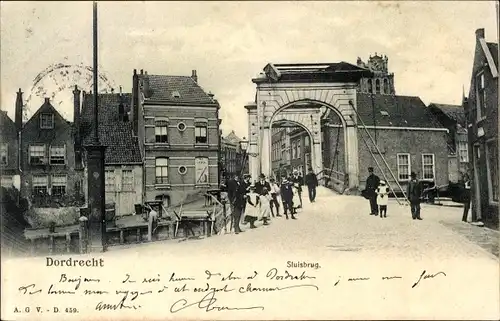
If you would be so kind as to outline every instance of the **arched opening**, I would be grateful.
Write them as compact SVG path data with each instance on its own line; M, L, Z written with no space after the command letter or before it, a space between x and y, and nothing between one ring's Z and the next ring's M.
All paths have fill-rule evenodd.
M367 80L368 93L372 93L373 91L373 89L372 80L370 79Z
M380 83L380 79L376 79L375 82L375 93L377 94L381 93Z
M307 99L303 99L284 105L276 110L270 118L269 127L271 132L268 143L262 142L262 147L269 146L271 173L277 177L291 172L296 169L305 175L310 167L317 174L319 179L323 178L322 183L335 183L343 185L345 183L347 158L346 145L346 123L338 109L323 102ZM287 129L278 130L275 128L283 128Z
M386 94L390 94L391 92L390 85L389 87L389 82L387 78L384 78L383 83L384 91Z

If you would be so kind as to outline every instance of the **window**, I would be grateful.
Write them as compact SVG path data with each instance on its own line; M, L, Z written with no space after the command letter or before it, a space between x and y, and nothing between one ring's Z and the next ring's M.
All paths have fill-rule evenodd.
M299 141L301 140L297 141L297 158L301 158L301 141Z
M47 194L48 186L48 176L42 176L34 175L32 181L32 192L33 196L43 196Z
M422 154L423 179L426 180L434 180L435 176L435 163L434 154Z
M198 144L207 144L207 125L205 124L197 124L195 127L195 143Z
M482 117L486 116L486 97L485 84L485 80L484 73L481 72L477 77L476 81L477 95L477 112L478 122Z
M410 177L411 169L410 158L410 154L397 154L397 159L398 177L399 181L408 181Z
M179 122L177 126L178 130L181 132L185 131L186 127L185 123L181 122Z
M368 93L372 93L373 91L372 84L372 80L370 79L368 79L367 83L368 89Z
M195 158L195 183L196 185L205 184L209 184L209 162L207 157L199 157Z
M40 128L43 129L53 129L54 127L54 116L53 114L43 113L40 116Z
M50 164L60 164L64 165L65 163L65 146L51 146L50 149Z
M487 143L488 172L489 196L490 201L495 202L499 202L499 188L498 165L498 152L497 141L495 140Z
M310 145L310 138L309 136L305 136L304 143L304 147L309 147Z
M466 163L469 161L468 148L468 142L466 141L459 141L458 144L459 150L459 154L460 162L465 163Z
M52 184L51 188L53 197L54 196L62 196L66 194L66 191L67 179L66 175L56 175L52 176Z
M384 91L386 94L390 94L389 82L387 78L384 78L383 83Z
M8 161L8 146L6 143L2 143L1 145L0 143L0 165L7 165Z
M380 81L381 80L377 79L375 81L376 90L375 88L375 93L379 93L381 92L380 89Z
M113 170L106 170L105 173L105 191L107 192L111 192L115 191L115 171Z
M30 146L29 147L29 160L30 164L44 164L45 162L45 145L32 145Z
M155 121L155 142L158 143L168 143L168 121L165 119L158 119L156 120Z
M122 170L122 190L125 191L133 191L134 189L134 175L132 170Z
M168 158L156 158L156 184L168 184Z
M181 175L185 175L187 172L187 167L183 165L182 165L178 167L178 173Z
M13 177L11 176L1 176L0 179L0 186L7 188L11 188L13 185Z

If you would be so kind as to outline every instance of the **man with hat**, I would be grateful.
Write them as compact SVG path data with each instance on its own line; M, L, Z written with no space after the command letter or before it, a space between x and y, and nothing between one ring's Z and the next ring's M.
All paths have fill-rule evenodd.
M240 227L240 222L243 210L246 202L245 201L246 188L240 180L238 175L235 175L233 179L228 183L228 198L230 202L233 219L234 230L237 235L242 231Z
M270 186L269 182L266 181L266 177L263 173L259 175L259 180L255 185L255 190L257 194L262 195L263 195L263 191L265 187L269 192L271 190L271 186Z
M292 183L287 180L289 179L283 178L283 181L281 185L280 191L284 210L284 213L287 220L288 218L288 211L290 211L291 217L292 219L296 219L294 215L293 202L292 203L293 197Z
M407 192L407 197L409 202L410 202L412 218L413 220L417 219L418 220L423 220L420 216L420 204L421 200L422 188L420 182L417 180L415 172L411 172L411 179L408 185Z
M306 176L305 178L305 182L308 188L308 192L310 201L311 203L315 201L316 193L316 188L318 185L318 180L316 174L314 173L312 168L309 168L309 172Z
M380 178L376 175L375 176L373 167L369 167L368 169L369 175L367 179L366 178L365 197L369 199L370 205L370 211L371 209L370 215L378 215L377 197L376 190L378 187L380 182Z

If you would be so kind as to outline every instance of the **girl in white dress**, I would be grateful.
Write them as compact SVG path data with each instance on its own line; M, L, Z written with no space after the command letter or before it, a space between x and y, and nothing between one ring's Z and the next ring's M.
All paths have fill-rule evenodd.
M262 195L260 195L260 215L263 221L264 226L265 225L269 225L269 221L271 214L271 196L268 190L264 187L262 191Z
M296 183L292 185L293 195L292 203L293 205L293 212L294 214L298 211L296 211L300 206L301 205L300 200L298 185L297 183Z
M255 185L252 184L249 188L249 193L247 193L246 201L245 214L245 221L250 223L250 228L256 228L255 223L255 221L257 221L260 214L260 205L261 207L260 199L260 195L255 192Z
M381 180L376 190L377 196L377 204L379 208L379 213L381 218L386 218L387 209L388 201L389 188L384 180Z

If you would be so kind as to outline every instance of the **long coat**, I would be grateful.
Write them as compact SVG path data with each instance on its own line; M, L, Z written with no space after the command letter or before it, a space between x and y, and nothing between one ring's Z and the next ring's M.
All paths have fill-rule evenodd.
M411 203L420 203L421 199L422 189L420 182L417 180L411 180L408 185L407 191L407 195L408 199Z
M302 186L304 182L303 181L303 177L299 175L297 177L293 176L292 175L291 182L298 185L298 190L300 194L302 191Z
M269 194L271 190L270 182L265 181L262 183L261 181L257 181L259 182L255 183L255 192L260 195L263 195L263 189L266 188L268 192Z
M240 208L243 208L245 204L245 201L246 187L244 182L235 181L233 178L228 185L228 196L229 200L233 206Z
M293 198L293 192L291 184L287 184L282 184L280 188L281 192L281 194L282 202L287 203L291 203Z

